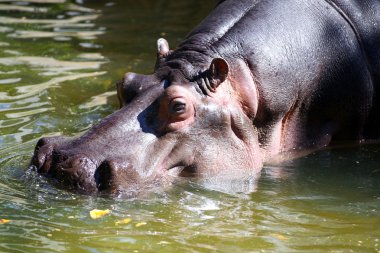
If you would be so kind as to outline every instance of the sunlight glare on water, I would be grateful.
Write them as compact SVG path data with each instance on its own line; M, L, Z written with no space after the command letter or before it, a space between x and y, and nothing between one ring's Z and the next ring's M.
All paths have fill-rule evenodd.
M20 1L0 0L0 252L229 252L380 252L380 146L371 145L324 150L276 167L266 166L257 182L246 181L231 187L215 188L208 182L185 180L168 189L136 199L128 199L81 195L67 190L27 168L36 142L40 137L62 134L72 136L82 133L118 107L114 83L120 80L125 72L151 73L155 59L155 44L158 37L166 37L173 48L209 12L216 1L182 0L148 1L102 1L26 0ZM111 211L100 219L92 219L89 212L95 209Z

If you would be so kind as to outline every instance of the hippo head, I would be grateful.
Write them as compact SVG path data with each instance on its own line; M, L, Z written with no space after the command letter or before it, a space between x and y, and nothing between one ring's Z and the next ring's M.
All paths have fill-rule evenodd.
M126 193L133 195L151 188L171 184L176 177L194 177L206 179L246 178L257 173L262 165L256 130L252 123L252 119L247 113L233 87L230 76L230 67L223 58L213 58L199 67L181 65L170 53L166 40L158 39L158 56L155 73L151 75L127 73L124 78L117 86L117 93L121 108L105 118L83 135L75 138L59 137L42 138L38 142L31 162L38 172L82 192L93 193ZM194 70L190 76L185 68Z

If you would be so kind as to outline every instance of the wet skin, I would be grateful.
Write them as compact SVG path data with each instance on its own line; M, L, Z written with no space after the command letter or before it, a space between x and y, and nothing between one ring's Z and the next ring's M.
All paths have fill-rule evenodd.
M194 177L206 179L240 179L257 177L264 163L272 160L284 153L296 150L313 150L342 141L360 141L364 139L377 139L379 135L379 101L377 96L380 74L380 2L374 0L362 1L348 6L336 1L281 0L277 1L235 1L227 0L220 2L205 20L189 34L176 50L171 51L166 40L158 39L156 67L152 75L127 74L117 86L120 109L104 119L82 136L74 138L59 137L43 138L38 142L31 163L40 173L53 178L72 188L89 193L126 193L133 196L156 187L170 185L177 177ZM361 13L365 18L358 19Z

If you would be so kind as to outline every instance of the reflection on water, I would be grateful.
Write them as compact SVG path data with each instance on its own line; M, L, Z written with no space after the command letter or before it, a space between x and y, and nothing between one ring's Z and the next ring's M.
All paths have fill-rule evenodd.
M26 170L36 141L41 136L62 134L73 135L81 133L117 108L114 84L127 71L149 73L154 66L155 40L164 35L173 46L211 9L215 1L186 0L94 1L36 0L0 0L0 219L10 220L0 225L0 252L260 252L380 252L380 146L374 145L326 150L274 167L265 167L258 182L249 179L235 184L214 184L213 179L205 181L184 181L163 192L151 194L140 199L116 199L75 194L56 187L54 183L30 170ZM89 211L96 209L111 209L111 214L96 220L90 218ZM126 218L132 219L127 223L119 223ZM253 193L240 195L240 191Z
M34 1L1 1L0 8L0 65L0 100L0 118L1 134L0 141L2 148L18 143L25 142L35 139L43 134L55 134L59 132L71 132L58 129L53 119L47 120L52 113L58 113L70 102L65 100L61 103L59 91L62 85L75 84L79 85L82 79L89 82L108 72L100 69L108 60L98 51L93 49L94 40L105 32L105 28L98 26L93 22L101 15L98 10L76 4L63 1ZM105 104L103 100L100 104L90 102L91 107L95 107ZM102 87L107 97L114 95ZM89 93L86 98L94 101ZM24 150L30 152L30 145ZM83 87L76 91L86 91ZM92 95L98 97L98 91ZM86 122L85 127L89 127L89 122ZM86 48L86 50L78 50L78 48ZM70 97L67 91L62 91ZM70 126L63 126L64 130ZM65 116L60 113L59 117ZM99 90L99 86L94 88ZM71 114L77 113L72 111Z

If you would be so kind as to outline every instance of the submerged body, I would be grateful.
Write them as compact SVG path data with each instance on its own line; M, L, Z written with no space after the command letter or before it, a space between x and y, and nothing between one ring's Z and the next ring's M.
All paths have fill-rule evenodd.
M156 68L152 75L143 75L128 73L118 85L118 96L121 108L103 120L82 136L70 139L63 137L43 138L38 142L32 162L40 172L85 192L138 192L156 185L164 185L171 182L173 177L184 176L194 176L200 178L251 178L257 175L265 162L284 152L295 150L316 149L341 141L360 141L364 139L377 139L380 133L378 88L380 79L380 2L375 0L357 1L334 0L312 1L308 0L242 1L225 0L220 2L205 20L189 34L176 50L171 51L166 41L159 38Z

